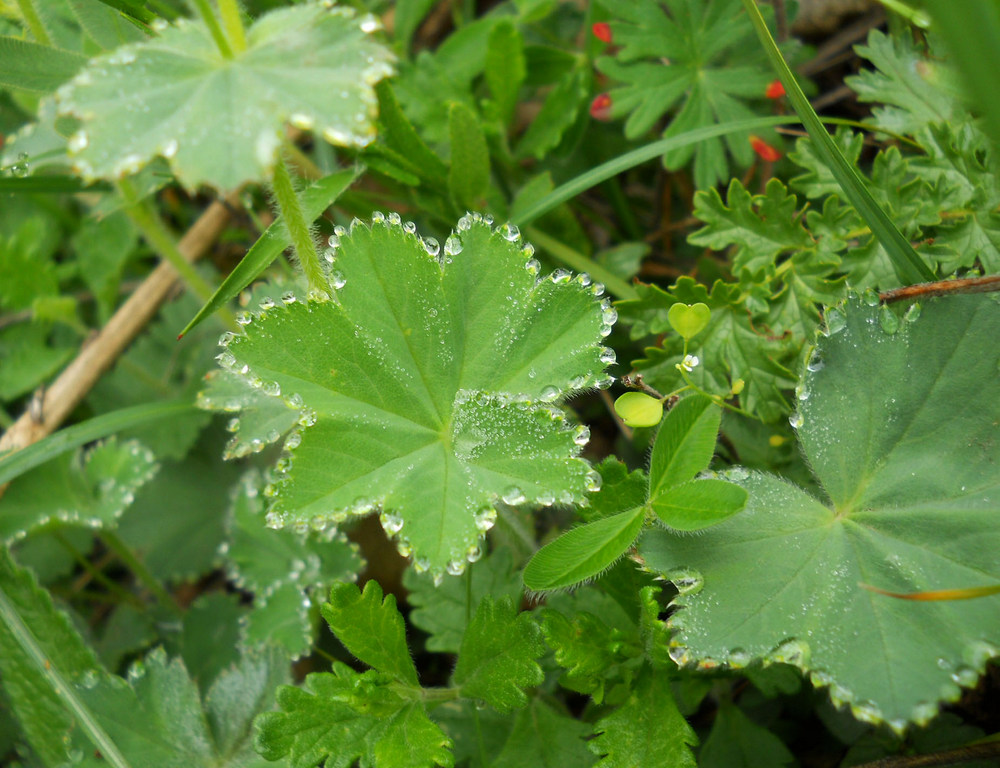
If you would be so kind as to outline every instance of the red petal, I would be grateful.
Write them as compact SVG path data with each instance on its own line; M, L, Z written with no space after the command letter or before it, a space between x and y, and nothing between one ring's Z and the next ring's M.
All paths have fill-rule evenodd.
M612 104L612 99L608 93L602 93L595 97L592 102L589 109L590 115L595 119L603 121L611 120L610 112Z
M765 96L769 99L776 99L780 98L786 94L785 89L781 81L776 79L770 82L765 89Z
M593 24L592 29L593 35L606 44L611 44L612 40L612 32L608 23L604 22L598 22Z
M768 162L774 162L781 158L782 154L779 150L773 147L757 136L751 136L749 138L752 148L760 158Z

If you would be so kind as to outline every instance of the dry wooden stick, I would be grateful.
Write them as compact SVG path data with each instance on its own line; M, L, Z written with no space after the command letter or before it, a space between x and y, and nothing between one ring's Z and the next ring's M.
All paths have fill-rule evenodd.
M0 438L0 453L23 448L54 432L82 400L104 372L109 369L133 339L155 315L177 280L177 272L164 261L148 276L130 297L114 314L103 329L85 343L76 357L49 387L39 394L17 421ZM181 239L177 247L188 261L195 261L206 253L229 220L231 207L240 204L235 194L225 202L214 201Z

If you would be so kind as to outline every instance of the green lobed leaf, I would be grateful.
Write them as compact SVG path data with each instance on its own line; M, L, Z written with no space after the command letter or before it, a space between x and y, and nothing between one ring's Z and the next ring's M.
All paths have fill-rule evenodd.
M595 726L596 737L587 744L593 752L602 758L597 764L597 768L641 768L645 766L670 766L674 768L693 768L696 764L690 748L697 743L697 737L678 709L666 676L647 669L638 675L635 685L624 702L615 710L598 721Z
M750 493L745 511L692 539L654 531L645 537L640 551L650 569L676 577L681 591L670 624L675 631L672 656L680 662L741 667L754 658L788 662L809 673L814 683L830 687L833 700L849 704L857 717L901 730L910 722L925 723L937 713L940 701L957 699L961 685L972 685L1000 643L988 600L922 602L902 601L861 588L860 582L897 593L988 585L1000 581L995 555L1000 542L993 519L1000 485L994 423L1000 420L1000 351L993 341L1000 330L1000 307L993 296L960 296L927 301L918 319L890 322L884 310L856 299L827 312L827 328L804 375L795 418L803 451L826 496L822 500L777 477L737 470L726 475Z
M540 698L535 698L527 707L516 714L510 734L495 760L490 764L491 768L524 768L528 766L544 768L559 768L564 765L585 768L594 764L595 757L588 752L586 738L588 729L586 724L556 709Z
M544 591L569 587L596 577L615 563L633 544L641 531L645 516L645 507L639 507L571 529L540 549L529 562L523 573L524 584L529 590Z
M271 525L335 523L380 507L383 526L421 568L441 572L479 554L478 543L495 518L494 505L502 498L506 503L580 501L598 477L578 455L587 430L569 426L554 404L573 391L607 384L601 342L615 315L587 280L559 272L537 281L537 262L527 260L514 227L494 229L476 217L464 217L445 245L442 261L434 256L439 246L423 241L380 213L371 227L358 223L341 237L330 276L337 288L333 301L283 304L250 318L244 334L233 339L219 360L225 368L238 371L265 393L294 400L305 409L302 432L285 441L291 455L280 463L276 484L264 493L272 498L268 521Z
M703 768L782 768L796 764L795 758L781 740L769 730L753 721L736 706L730 702L721 699L711 730L700 751L698 765Z
M356 18L353 9L315 2L270 12L257 20L247 31L247 50L231 59L224 58L203 23L180 18L154 39L127 45L95 59L57 93L60 112L78 117L84 125L69 141L76 171L85 178L118 178L133 173L158 155L167 158L177 179L190 191L204 183L226 190L266 177L274 164L285 121L303 129L312 129L334 144L363 147L373 139L377 100L371 86L392 72L392 54L367 36L377 24L372 17Z
M50 672L70 680L87 672L97 673L99 665L93 651L82 639L67 616L56 608L49 593L39 585L31 573L14 562L6 546L0 546L0 668L5 696L21 726L24 736L38 756L48 764L56 765L67 760L69 735L75 721L65 699L53 685ZM34 647L26 647L18 630L28 632Z
M418 685L417 672L406 644L405 625L396 607L394 595L384 596L377 581L369 580L362 593L354 584L338 583L331 588L330 601L322 606L321 612L340 642L362 662L403 682L414 686Z
M485 78L496 105L502 124L506 125L510 121L517 103L518 94L526 73L523 38L517 26L511 22L502 21L493 27L489 39L484 70Z
M451 742L441 729L428 718L421 704L406 701L385 689L386 678L374 672L359 674L342 664L335 662L332 673L313 673L306 678L306 689L289 686L279 688L277 698L281 710L260 715L255 722L255 749L268 760L277 760L289 755L288 764L294 768L310 768L322 762L326 768L350 768L359 757L361 764L386 768L423 768L438 765L452 767Z
M590 695L597 705L603 702L605 688L605 678L614 671L617 665L637 654L634 640L626 633L590 612L582 610L569 617L556 610L546 609L541 613L541 626L546 642L553 651L556 662L567 671L559 683L570 690Z
M66 453L22 476L10 486L4 496L4 510L0 518L0 539L7 543L23 537L33 530L55 521L94 528L116 528L118 520L134 499L135 493L156 474L158 468L153 453L133 440L119 444L114 437L86 451L80 450L75 454Z
M131 768L208 768L215 766L262 768L265 764L254 754L251 727L252 718L272 705L276 687L288 680L287 666L280 652L271 651L244 655L236 666L223 672L210 689L203 703L181 660L168 661L163 650L157 650L131 666L127 680L110 676L85 680L76 687L79 695L120 749ZM84 759L87 768L105 763L91 753Z
M648 477L644 471L639 469L630 472L625 464L614 456L609 456L595 467L602 477L601 489L588 495L589 505L578 510L583 521L588 522L642 505L647 501L648 485Z
M669 412L657 434L650 459L649 480L649 499L654 501L665 492L676 486L686 483L708 467L715 449L721 418L721 409L708 398L697 394L680 399Z
M546 652L541 631L530 613L519 613L513 601L507 597L497 600L487 595L480 603L463 637L452 681L460 689L463 696L482 700L499 712L504 713L524 707L529 700L523 689L540 685L544 679L544 673L536 660Z
M435 578L429 573L419 574L409 568L403 575L403 585L408 591L407 601L411 608L408 621L429 635L425 644L429 651L458 654L467 624L467 584L465 579L448 579L435 586ZM477 605L488 595L519 600L523 591L519 571L515 569L511 550L507 547L494 547L490 553L472 567L466 579L471 578L471 597L473 605Z

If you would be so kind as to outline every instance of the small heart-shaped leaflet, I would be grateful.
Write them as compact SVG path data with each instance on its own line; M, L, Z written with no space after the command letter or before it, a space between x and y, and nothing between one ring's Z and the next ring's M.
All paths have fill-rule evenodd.
M691 339L702 331L707 325L711 316L711 309L705 303L698 303L691 305L676 303L669 308L668 315L668 320L670 324L686 341Z

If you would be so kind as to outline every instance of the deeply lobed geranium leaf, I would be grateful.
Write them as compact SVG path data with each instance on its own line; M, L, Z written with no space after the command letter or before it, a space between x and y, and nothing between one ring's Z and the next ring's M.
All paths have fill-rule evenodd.
M181 18L154 39L121 47L94 60L57 93L60 112L78 117L84 125L69 141L76 170L86 178L111 178L131 174L158 155L168 159L178 180L190 190L204 183L226 190L266 176L274 163L286 120L299 128L314 129L331 143L362 147L373 139L377 104L372 85L392 72L392 53L368 37L378 24L372 16L356 18L352 9L315 2L273 11L257 20L247 32L247 49L228 60L220 52L205 24Z
M993 597L963 601L916 602L900 600L864 589L862 583L897 593L988 585L1000 581L996 555L1000 540L996 517L1000 486L996 425L1000 420L1000 350L994 341L1000 330L1000 307L994 297L968 296L929 301L917 320L901 322L886 310L853 298L844 309L827 310L828 335L820 338L799 390L796 423L803 450L827 498L820 499L777 477L740 470L728 475L750 493L745 511L691 539L653 531L644 538L641 552L650 568L673 576L681 591L671 625L676 631L672 653L677 661L741 666L758 657L795 664L831 690L835 701L850 703L857 716L902 729L908 721L925 722L936 714L939 701L957 698L960 685L971 685L1000 644Z
M538 265L523 250L515 229L465 217L445 245L443 259L436 258L437 244L423 241L409 229L377 217L371 226L358 223L340 236L330 275L335 297L327 302L290 303L267 310L246 326L245 335L234 338L219 360L268 394L281 395L305 411L302 431L285 441L291 455L280 462L277 482L266 492L273 498L268 520L271 525L335 523L380 507L385 530L401 537L400 545L423 568L460 570L467 557L478 557L478 543L495 516L496 502L580 503L600 478L578 454L588 433L585 427L572 428L554 404L576 390L608 384L601 341L617 315L583 275L572 281L565 271L537 280Z

